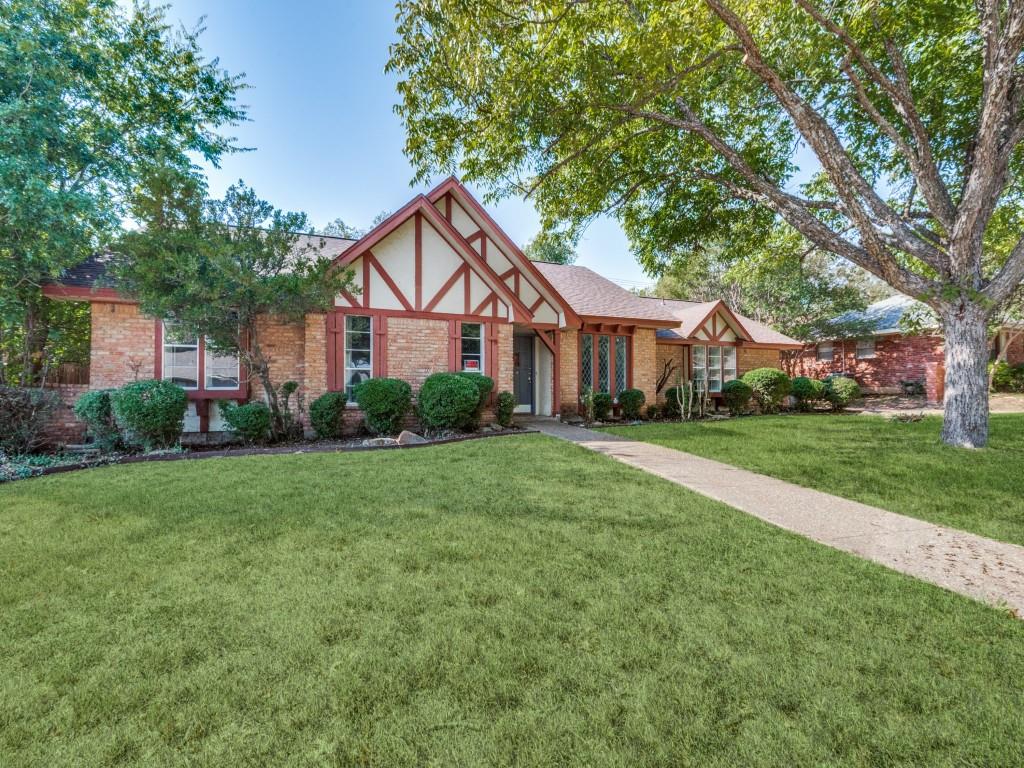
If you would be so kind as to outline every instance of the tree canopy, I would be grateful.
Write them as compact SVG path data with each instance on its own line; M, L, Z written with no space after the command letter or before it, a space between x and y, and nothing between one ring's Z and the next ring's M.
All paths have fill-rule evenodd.
M741 255L782 220L818 249L844 258L936 309L946 331L946 441L964 445L983 445L987 434L985 319L1011 295L1024 276L1021 192L1024 5L998 0L844 0L820 6L815 0L633 0L617 3L525 0L515 4L480 4L464 0L399 0L398 41L392 48L389 69L398 74L407 150L419 177L456 171L494 196L525 193L535 199L546 229L566 225L575 233L596 215L610 211L621 221L642 264L655 275L667 266L666 245L692 250L711 241ZM794 184L799 150L813 156L819 172L806 184Z
M528 258L534 261L542 261L565 265L574 263L577 257L575 246L566 233L541 231L523 247L523 252Z

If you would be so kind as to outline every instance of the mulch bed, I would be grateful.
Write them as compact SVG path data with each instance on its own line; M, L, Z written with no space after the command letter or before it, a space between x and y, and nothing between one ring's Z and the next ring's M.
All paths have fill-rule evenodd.
M41 468L31 476L38 477L107 466L138 463L225 458L261 455L354 452L422 448L446 444L525 434L538 434L537 430L526 428L510 428L499 432L459 435L432 440L422 443L384 445L380 446L354 444L349 441L322 441L307 443L296 443L272 447L236 447L212 450L195 450L178 453L155 453L89 461Z

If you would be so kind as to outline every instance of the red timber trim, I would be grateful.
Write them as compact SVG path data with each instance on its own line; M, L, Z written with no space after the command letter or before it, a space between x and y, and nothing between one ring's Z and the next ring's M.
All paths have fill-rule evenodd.
M362 282L362 306L365 308L370 306L370 284L371 280L370 265L368 259L364 258L362 264L363 279Z
M657 339L656 345L685 346L733 346L748 349L800 350L804 349L802 344L788 344L762 343L743 340L733 341L712 341L691 337L683 339Z
M616 337L626 337L626 364L625 389L630 389L633 385L633 357L634 337L633 328L628 328L612 325L605 325L599 330L593 326L589 327L585 326L579 331L580 335L586 334L592 336L591 355L591 376L596 379L598 368L599 353L598 349L599 343L598 339L603 336L609 338L609 389L614 399L620 394L615 388L616 376L615 341ZM582 354L578 354L577 379L579 393L582 395ZM578 339L578 349L582 350L582 341Z
M561 411L560 365L561 359L561 338L562 334L559 329L554 329L553 334L554 344L555 350L554 354L552 383L553 389L552 397L553 411L553 415L559 415Z
M449 320L448 369L452 372L457 371L458 361L458 350L461 339L461 333L460 320Z
M371 373L373 377L384 377L388 376L387 329L388 316L377 311L351 307L336 307L334 311L327 314L326 323L326 341L327 387L329 391L339 391L344 389L344 346L345 324L344 317L349 314L357 316L369 316L372 320L372 369ZM396 316L409 317L408 313L392 311Z
M369 264L379 275L393 294L407 311L416 311L413 306L408 300L388 273L384 270L371 251L367 251L363 258L365 263Z
M444 198L452 198L459 204L459 197L468 207L467 212L474 221L482 222L492 230L489 235L503 244L520 262L520 268L529 273L533 280L545 289L563 309L567 327L579 327L580 318L569 304L525 255L522 251L455 176L451 176L426 194L432 202Z
M497 384L499 377L499 337L496 323L492 322L488 322L485 326L487 347L486 351L485 364L486 374ZM496 394L492 388L489 398L489 402L493 402Z
M677 329L679 326L679 320L662 320L647 318L636 318L609 316L581 316L581 323L580 328L598 326L623 325L654 328Z
M373 356L372 375L376 377L386 377L388 368L387 361L387 315L382 315L372 319L373 343Z
M435 295L422 311L430 313L434 308L460 279L465 278L468 287L468 281L469 265L463 263L449 278L441 287Z
M339 375L338 368L339 358L338 351L339 343L338 334L343 333L343 329L339 329L339 319L345 315L341 312L336 311L326 313L326 346L327 368L327 390L336 392L342 388L341 384L343 373Z
M75 286L59 284L48 284L43 286L42 291L43 295L54 300L83 301L110 303L138 304L137 301L125 296L113 288L95 288L84 286Z
M483 314L483 310L489 305L491 306L491 310L490 314L493 316L497 316L497 296L493 291L471 312L466 314L479 315Z
M445 212L444 210L445 219L450 223L452 219L452 211L451 206L452 202L451 195L448 195L444 197L445 203Z
M752 338L750 334L723 300L718 300L703 319L693 327L699 329L704 327L709 319L712 319L712 330L714 331L716 321L715 316L720 311L729 319L734 331L744 340L749 340Z
M360 307L361 305L359 299L348 291L343 288L341 292L342 297L348 301L352 307Z
M418 211L415 215L414 262L415 260L415 300L414 305L416 310L419 311L423 309L422 299L423 260L422 247L422 216Z

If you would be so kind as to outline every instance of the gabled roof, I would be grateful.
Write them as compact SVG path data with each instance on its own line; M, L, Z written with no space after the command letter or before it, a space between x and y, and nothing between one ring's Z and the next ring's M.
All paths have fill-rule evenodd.
M850 311L835 317L831 322L839 326L843 325L860 324L871 333L878 335L905 333L900 324L901 319L911 311L925 311L929 326L938 324L933 312L924 304L903 294L895 295L871 304L862 311Z
M662 307L639 297L583 266L554 264L549 262L533 262L554 288L581 318L602 320L607 319L636 321L656 327L668 327L675 324L675 318Z
M754 344L798 348L802 346L800 342L777 331L769 326L746 316L734 312L721 300L709 302L694 302L653 297L642 297L643 301L657 303L680 322L677 328L657 330L657 339L668 342L688 339L706 320L714 312L723 309L726 316L734 318L743 329L743 333L738 333L743 339Z

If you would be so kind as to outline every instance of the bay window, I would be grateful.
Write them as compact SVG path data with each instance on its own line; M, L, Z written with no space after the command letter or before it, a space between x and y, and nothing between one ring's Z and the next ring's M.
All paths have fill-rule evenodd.
M698 390L705 389L712 394L721 392L724 383L736 379L738 374L736 348L731 346L706 346L700 345L692 347L693 372L692 379L695 386Z
M615 336L615 390L616 395L626 389L627 375L627 348L626 344L627 340L625 336Z
M460 371L482 373L484 369L484 360L483 325L479 323L471 323L461 322Z
M344 354L344 378L345 390L350 402L354 400L353 393L356 386L372 377L372 318L368 316L345 315Z
M579 347L580 363L579 374L581 394L588 390L612 395L613 399L617 399L618 394L629 387L629 336L581 333L579 337Z
M580 341L580 394L593 387L593 335L589 334L581 334Z
M598 337L597 374L597 382L595 390L601 392L606 393L610 392L610 372L609 349L609 337L603 335Z

